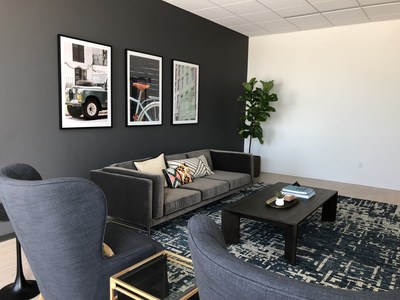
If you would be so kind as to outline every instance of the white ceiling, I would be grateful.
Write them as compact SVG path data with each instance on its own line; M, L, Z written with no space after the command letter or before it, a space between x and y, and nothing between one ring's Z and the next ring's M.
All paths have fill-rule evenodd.
M248 36L255 36L329 27L395 19L400 19L400 1L376 0L162 0L164 1L219 24Z

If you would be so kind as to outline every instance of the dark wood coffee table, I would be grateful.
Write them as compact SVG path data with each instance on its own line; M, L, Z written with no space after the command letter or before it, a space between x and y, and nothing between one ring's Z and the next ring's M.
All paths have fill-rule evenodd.
M236 202L226 205L222 210L222 230L226 243L231 244L239 243L240 237L240 218L250 219L261 222L266 222L280 227L284 229L286 235L285 240L285 257L293 265L296 261L297 237L297 229L299 224L316 210L322 206L322 221L335 221L336 217L337 198L338 192L331 190L317 188L313 188L316 194L311 199L299 199L299 203L289 208L283 209L273 208L266 205L266 201L274 196L277 191L290 184L280 182L269 187L260 190L247 196Z

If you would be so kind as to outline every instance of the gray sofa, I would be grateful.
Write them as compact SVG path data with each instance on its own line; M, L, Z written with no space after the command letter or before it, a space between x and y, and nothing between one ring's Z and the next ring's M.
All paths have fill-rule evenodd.
M209 167L213 170L214 174L195 179L192 183L185 184L177 188L164 187L164 176L152 173L141 172L136 169L133 161L143 161L143 159L122 162L100 169L91 171L91 179L102 188L107 197L109 218L124 223L149 230L153 226L220 199L251 185L253 181L253 156L248 153L205 149L201 150L169 155L165 155L165 161L198 157L202 155L206 157Z
M222 233L217 224L207 216L201 215L195 215L188 221L188 239L195 272L196 282L199 292L200 299L215 300L244 300L248 299L299 300L328 300L332 299L339 300L378 300L400 299L400 290L396 289L392 291L386 292L353 291L336 288L332 288L316 284L304 282L290 278L259 268L236 257L228 252Z

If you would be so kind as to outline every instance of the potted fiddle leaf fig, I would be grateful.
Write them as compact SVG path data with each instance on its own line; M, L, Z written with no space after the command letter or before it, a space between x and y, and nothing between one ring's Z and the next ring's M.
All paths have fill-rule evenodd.
M239 97L238 101L245 103L245 108L242 112L241 122L238 128L238 133L244 138L250 138L248 151L251 153L252 139L257 138L261 145L264 143L263 134L263 130L261 126L262 122L265 122L270 117L270 113L276 111L274 107L270 106L270 102L275 102L279 100L276 94L271 92L274 85L274 81L264 81L260 80L261 85L257 85L258 81L252 77L249 81L242 84L244 89L244 94ZM254 176L258 178L260 171L260 157L255 157L255 172Z

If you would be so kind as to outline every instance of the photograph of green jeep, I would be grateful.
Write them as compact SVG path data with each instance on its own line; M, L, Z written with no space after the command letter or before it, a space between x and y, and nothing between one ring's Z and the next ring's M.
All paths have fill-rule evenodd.
M93 120L99 117L99 112L107 110L107 80L102 83L97 83L93 81L85 80L77 80L75 85L73 87L67 88L66 93L66 100L67 110L70 116L74 118L80 118L83 114L83 118L87 120Z

